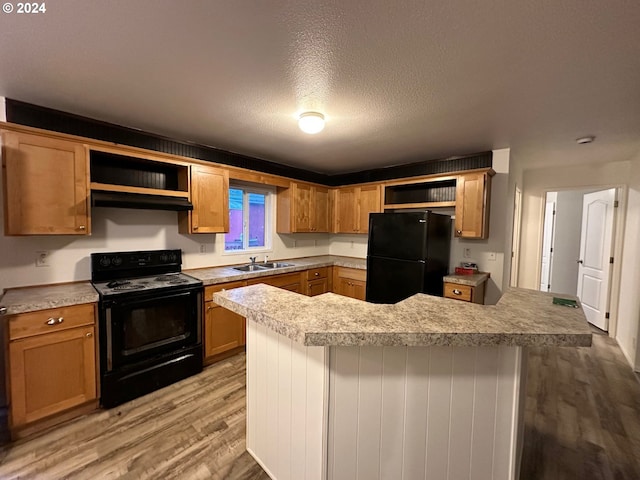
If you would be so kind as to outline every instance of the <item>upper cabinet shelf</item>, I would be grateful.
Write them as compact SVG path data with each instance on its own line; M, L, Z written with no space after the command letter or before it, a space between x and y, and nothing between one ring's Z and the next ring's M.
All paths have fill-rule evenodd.
M188 165L163 161L158 161L148 158L131 157L104 150L90 149L90 168L91 190L96 190L133 193L171 196L189 198L189 169Z
M384 210L413 209L423 209L447 207L455 207L455 236L460 238L475 239L487 239L489 232L489 205L491 178L495 173L491 168L463 172L453 175L427 177L408 181L386 183L384 187Z

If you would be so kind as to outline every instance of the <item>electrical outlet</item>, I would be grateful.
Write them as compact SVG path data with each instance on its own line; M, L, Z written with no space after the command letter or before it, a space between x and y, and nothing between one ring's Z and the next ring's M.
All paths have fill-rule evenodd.
M464 258L470 258L471 256L471 249L469 248L464 248L463 254Z
M199 247L199 253L201 254L205 254L206 252L206 244L200 244Z
M297 244L297 241L295 240L293 240L293 248L296 248Z
M496 261L496 252L489 252L487 255L487 259L490 261Z
M35 263L36 267L49 267L49 251L37 251L36 254Z

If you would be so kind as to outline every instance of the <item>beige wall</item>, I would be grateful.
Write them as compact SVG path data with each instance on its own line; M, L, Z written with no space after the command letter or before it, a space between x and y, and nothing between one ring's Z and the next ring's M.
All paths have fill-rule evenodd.
M640 371L640 350L637 345L640 334L640 236L640 152L631 162L626 210L626 224L623 233L623 247L621 265L621 285L618 312L618 325L616 338L629 363L638 371Z

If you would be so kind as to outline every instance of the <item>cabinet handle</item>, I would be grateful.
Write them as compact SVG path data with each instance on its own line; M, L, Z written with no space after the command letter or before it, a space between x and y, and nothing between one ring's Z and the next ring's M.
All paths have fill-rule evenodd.
M48 325L53 325L62 323L64 320L63 316L56 319L52 317L50 317L45 323Z
M314 274L315 276L319 276L319 272L315 272Z
M82 231L86 230L86 226L85 225L81 225L77 228L80 228L78 229Z
M194 230L198 230L198 226L196 225L194 225L193 228Z
M7 312L7 308L5 307L0 307L0 315L5 315Z
M92 337L93 334L91 332L87 332L85 336L88 338Z
M209 305L208 307L207 305L207 311L209 311L213 309L214 307Z
M462 233L462 231L460 230L456 230L456 234L461 235Z
M455 289L451 292L456 295L461 295L462 293L462 291L457 289Z

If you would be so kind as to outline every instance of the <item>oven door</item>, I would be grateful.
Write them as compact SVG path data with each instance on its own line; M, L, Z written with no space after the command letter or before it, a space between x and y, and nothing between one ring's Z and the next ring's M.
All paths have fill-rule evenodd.
M111 301L104 309L106 371L110 371L163 355L168 352L175 352L182 348L200 343L200 333L202 294L202 288L195 290L167 293L163 295L151 295L130 297Z

